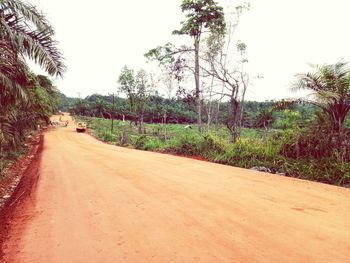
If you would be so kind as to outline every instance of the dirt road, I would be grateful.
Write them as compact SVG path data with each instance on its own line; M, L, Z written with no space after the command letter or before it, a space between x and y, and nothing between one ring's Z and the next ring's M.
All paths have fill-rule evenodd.
M44 144L38 169L39 178L32 194L16 206L6 241L3 245L4 254L1 262L85 263L90 262L295 262L350 262L350 190L272 175L184 158L117 147L101 143L86 134L77 134L71 126L67 128L58 128L45 134Z

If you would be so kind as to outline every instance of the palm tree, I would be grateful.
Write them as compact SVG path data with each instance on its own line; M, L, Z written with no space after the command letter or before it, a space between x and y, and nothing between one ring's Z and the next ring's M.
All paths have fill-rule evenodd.
M73 110L74 110L75 114L77 114L81 116L86 116L88 113L90 107L89 106L88 102L86 100L78 98L75 102Z
M0 86L1 95L0 100L7 96L13 96L17 98L26 98L24 90L27 79L27 73L28 69L25 62L24 57L28 57L39 65L50 75L62 76L65 69L62 56L57 47L57 43L53 38L54 34L54 30L41 12L34 6L28 3L25 3L19 0L0 0ZM7 97L5 101L9 102L9 98Z
M97 99L94 104L95 116L96 117L98 117L103 118L103 117L106 112L107 107L106 103L102 100L101 99Z
M52 112L54 103L52 94L48 94L45 88L39 89L41 83L38 83L38 78L31 72L25 61L25 58L32 60L42 67L47 73L53 76L62 76L65 69L62 56L57 47L57 43L53 38L54 34L54 30L41 12L34 6L28 3L25 3L20 0L0 0L0 114L0 162L5 153L17 146L23 138L25 132L30 129L34 128L38 122L47 119L47 116Z
M297 90L303 89L312 91L311 99L301 99L301 100L319 107L328 115L333 127L333 130L340 135L344 130L346 117L350 110L350 69L347 63L341 61L333 65L313 66L314 71L309 73L297 74L298 80L294 85L292 89Z
M260 112L260 113L257 117L253 125L253 127L260 128L264 128L264 133L263 140L264 138L264 141L267 136L269 127L274 121L273 110L264 110Z

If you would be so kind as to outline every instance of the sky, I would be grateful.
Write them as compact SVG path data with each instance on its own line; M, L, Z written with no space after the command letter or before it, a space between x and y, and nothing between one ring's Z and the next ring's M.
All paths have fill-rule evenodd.
M117 81L120 70L125 65L135 69L150 68L150 64L145 61L144 54L150 49L168 42L180 43L189 39L185 37L172 36L171 32L179 27L184 17L180 9L181 0L130 0L126 1L104 0L95 1L89 0L29 0L44 12L56 31L56 36L68 69L63 79L55 79L55 85L67 96L86 96L94 93L107 94L117 92ZM249 60L249 72L252 77L259 75L264 77L253 81L248 90L246 99L259 101L295 97L299 95L290 92L291 83L295 80L295 74L310 70L309 64L335 63L340 60L350 61L350 38L348 34L348 11L350 7L350 0L250 0L250 10L243 13L235 38L247 43L247 56ZM243 1L225 0L218 0L222 7L235 6ZM33 68L38 73L42 73L38 67Z

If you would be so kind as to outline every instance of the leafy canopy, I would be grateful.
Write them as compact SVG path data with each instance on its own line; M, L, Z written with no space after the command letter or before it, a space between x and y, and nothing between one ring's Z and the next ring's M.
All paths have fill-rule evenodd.
M224 34L226 25L225 23L224 14L223 8L219 6L215 1L211 0L183 0L181 6L181 10L186 13L187 20L183 21L181 29L173 31L174 34L185 34L189 35L193 37L199 37L202 33L204 29L208 29L210 32L215 33L213 32Z

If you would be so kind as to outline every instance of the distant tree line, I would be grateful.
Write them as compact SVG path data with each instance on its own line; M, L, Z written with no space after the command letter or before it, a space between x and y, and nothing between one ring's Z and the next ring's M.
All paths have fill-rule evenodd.
M152 95L146 102L144 108L144 121L150 123L179 124L193 124L197 122L197 113L195 104L182 98L164 98L158 95ZM103 118L110 119L113 113L113 107L112 96L95 94L82 98L72 98L61 94L60 104L59 109L77 115ZM270 109L278 102L272 100L263 102L251 101L244 102L243 127L250 128L258 127L255 122L262 112ZM115 97L115 110L114 115L115 119L124 120L134 122L137 118L127 98ZM218 116L214 119L213 125L226 125L229 118L229 112L230 102L220 102L219 112L214 114ZM315 107L311 105L306 105L300 104L291 107L291 111L297 111L301 119L311 119L314 113ZM286 126L284 122L287 114L283 111L273 113L273 123L272 128L282 128ZM207 122L208 118L204 106L202 116L202 122Z

